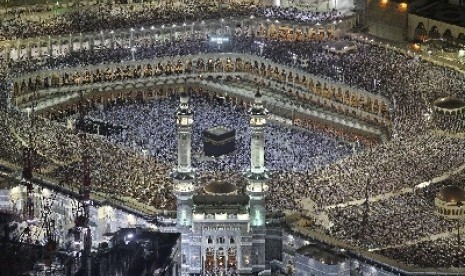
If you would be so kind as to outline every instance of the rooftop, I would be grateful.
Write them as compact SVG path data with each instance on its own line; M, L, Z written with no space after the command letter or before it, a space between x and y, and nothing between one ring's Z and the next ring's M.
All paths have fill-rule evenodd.
M227 182L219 181L214 181L203 187L204 191L208 194L232 194L237 193L237 187L233 184Z
M342 255L320 247L314 244L310 244L304 246L300 248L296 251L297 253L313 259L318 261L324 264L331 265L333 265L341 263L345 261L346 257Z
M226 134L234 130L232 130L228 128L221 126L214 126L216 127L209 128L207 131L216 136L218 136Z
M462 100L450 97L445 97L447 98L441 98L435 101L434 104L436 106L445 109L454 109L461 108L465 106L465 102Z
M193 200L194 205L199 206L197 205L212 206L216 206L220 207L225 206L239 206L248 205L249 203L249 196L247 195L236 195L238 194L232 195L208 195L203 194L205 195L194 195Z
M465 27L465 8L441 2L435 3L437 4L430 5L425 8L421 8L415 11L410 12L412 13L424 17L443 22L462 27Z
M438 198L446 202L461 202L465 201L465 191L460 187L453 185L452 185L444 187L437 195L437 199Z
M210 195L194 195L193 200L195 213L206 213L211 214L216 213L239 214L243 214L248 212L247 208L249 201L249 196L245 195Z

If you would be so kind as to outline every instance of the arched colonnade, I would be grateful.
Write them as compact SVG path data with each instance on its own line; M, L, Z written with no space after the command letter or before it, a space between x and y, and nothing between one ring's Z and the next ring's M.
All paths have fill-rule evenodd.
M204 55L195 55L168 57L152 60L126 62L122 64L109 64L57 70L45 70L36 72L13 79L12 90L10 96L12 103L18 106L27 104L34 100L39 101L52 98L66 88L74 87L74 90L101 90L103 86L110 85L123 87L131 84L130 80L137 80L131 87L152 86L161 78L168 77L175 79L196 78L202 79L208 77L225 79L243 75L269 86L273 83L275 87L280 88L286 92L287 96L336 109L345 106L389 119L389 103L385 98L335 82L314 76L305 72L252 55L234 54L206 54Z
M19 39L12 41L0 41L0 52L6 59L19 60L40 59L52 56L66 55L73 51L89 50L97 48L133 48L153 46L169 41L178 41L205 38L209 35L217 35L221 36L240 35L263 38L298 41L321 39L335 35L336 30L347 30L355 25L355 18L349 17L337 22L313 25L307 25L303 23L274 21L251 18L242 18L223 20L195 22L168 26L150 26L125 30L102 30L95 33L83 33L58 36L46 36L28 39Z

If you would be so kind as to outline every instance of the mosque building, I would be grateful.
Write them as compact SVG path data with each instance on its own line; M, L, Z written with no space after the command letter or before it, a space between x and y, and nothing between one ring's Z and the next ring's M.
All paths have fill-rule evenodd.
M264 153L266 118L267 111L263 105L260 93L256 92L254 104L250 110L250 126L252 130L251 147L251 169L244 174L248 182L245 194L239 192L237 187L226 180L212 182L203 187L195 187L195 174L191 164L191 140L193 119L194 115L188 104L188 96L183 91L180 95L180 102L177 112L178 144L178 164L172 176L175 181L175 193L177 201L177 227L181 235L181 270L180 275L185 275L209 273L235 272L241 275L246 275L265 270L265 194L267 190L266 181L268 177L264 164Z

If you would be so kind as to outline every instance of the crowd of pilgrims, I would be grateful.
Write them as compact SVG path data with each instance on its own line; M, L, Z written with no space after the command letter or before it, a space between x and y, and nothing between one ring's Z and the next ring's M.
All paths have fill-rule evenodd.
M421 267L432 267L437 268L454 266L455 267L463 267L465 264L465 251L463 245L458 247L458 259L456 251L458 244L457 235L450 235L450 236L434 239L422 241L408 246L404 246L393 248L385 249L381 251L383 255L394 259Z
M336 147L334 137L271 124L267 131L267 143L266 166L272 170L266 202L268 211L277 212L289 210L306 212L306 207L301 204L300 199L309 198L315 203L315 212L328 215L332 224L324 230L352 244L366 248L384 248L450 230L450 224L435 217L432 197L420 195L428 190L396 194L403 189L410 189L418 184L457 168L463 161L464 140L460 134L454 135L449 134L462 129L446 127L450 120L444 120L440 132L430 127L439 125L430 122L425 114L431 113L430 103L436 98L451 95L463 99L464 76L461 72L416 59L401 53L364 41L355 41L358 50L342 56L326 52L322 49L323 41L290 42L262 39L264 46L262 55L268 59L299 68L308 72L331 80L340 81L385 97L392 102L393 140L372 147L358 148L356 154L348 155L348 146ZM174 110L176 99L159 99L141 106L129 105L111 108L103 113L111 120L127 126L132 131L107 138L88 135L85 143L63 125L34 116L29 117L12 109L0 113L1 143L9 146L0 148L2 159L15 165L22 164L21 150L31 139L35 148L35 171L45 176L59 179L63 185L69 185L76 189L83 170L81 157L89 154L93 192L127 201L131 198L158 208L175 209L175 204L169 174L173 167L173 154L165 155L163 151L175 148L174 141L164 141L166 148L154 144L149 137L162 129L152 123L153 129L141 125L139 119L160 116L170 109ZM235 106L208 106L208 100L194 96L191 104L197 111L195 116L212 116L211 110L223 110L218 114L235 116L229 123L240 122L237 141L245 145L236 158L224 157L214 164L194 159L194 164L202 169L197 180L199 187L212 180L230 179L242 188L246 185L240 170L247 167L247 134L244 111ZM52 57L42 62L23 61L15 62L2 60L0 85L3 96L10 87L7 78L45 68L55 69L86 64L117 62L131 59L130 49L116 49L77 51L66 56ZM261 54L254 36L231 38L231 42L222 48L212 47L202 39L167 43L138 49L136 59L167 55L222 51ZM452 241L445 239L423 242L407 248L385 249L387 256L417 265L438 266L448 265L442 261L452 253L442 249ZM278 159L276 154L295 155L295 150L275 145L287 136L289 145L303 140L310 144L300 146L312 150L293 157L293 162ZM392 195L375 203L328 209L324 207L390 193ZM31 33L10 36L35 36L44 30L30 27ZM79 15L98 18L100 13L82 10ZM73 26L63 27L62 31L81 30L82 26L75 22ZM165 116L163 124L173 125L173 116ZM227 124L226 119L218 115L216 123ZM201 128L196 126L194 137L198 141ZM100 112L91 111L89 115L104 118ZM142 146L150 152L146 157L142 153ZM294 65L293 55L298 55L298 62ZM421 257L433 252L436 257ZM362 229L365 222L369 227L369 231ZM298 164L311 159L312 164ZM82 143L87 145L88 150L82 150ZM198 120L209 126L205 118ZM272 137L275 132L284 137ZM199 145L194 145L194 150L199 152ZM5 96L1 105L6 106ZM304 69L302 59L308 65Z
M338 21L345 17L344 12L334 10L328 11L301 11L294 8L267 7L251 5L231 5L226 7L205 1L204 5L200 3L186 7L186 5L176 6L152 4L133 5L118 5L114 6L104 5L96 5L81 7L74 11L61 14L50 15L46 18L32 17L26 12L14 13L0 23L0 40L17 39L40 36L45 34L52 35L60 35L72 33L82 33L93 32L97 29L107 31L112 30L162 25L182 22L186 23L201 20L214 20L235 17L253 16L259 18L287 20L310 23L311 24Z
M451 221L446 221L430 215L428 206L428 202L433 201L437 193L446 185L462 185L464 175L462 171L461 173L449 179L416 192L416 195L409 193L407 199L401 198L392 198L390 204L391 206L395 204L402 205L408 210L414 208L417 214L413 214L414 210L410 212L412 217L412 221L402 221L409 223L403 227L408 232L417 232L416 237L409 240L420 240L414 243L405 238L404 243L393 244L379 248L379 252L385 256L405 263L423 267L431 267L436 268L453 266L462 268L465 264L465 249L457 234L457 226L463 227L463 222ZM429 221L427 225L412 223L416 219ZM379 203L369 208L382 207ZM406 211L396 207L398 213ZM433 231L424 227L434 227ZM423 235L426 231L430 235Z
M244 107L221 102L222 100L205 95L199 94L192 96L190 104L195 114L193 127L192 144L192 162L194 167L201 171L244 171L250 168L250 144L251 136L247 111ZM175 164L177 159L177 131L173 111L177 109L178 100L175 94L168 98L153 100L143 105L136 103L123 106L115 106L103 111L95 109L86 115L91 118L126 127L122 132L113 134L108 137L110 141L129 148L133 147L137 151L148 150L149 154L161 161L171 164ZM314 170L316 166L321 166L336 160L352 151L350 146L327 134L315 132L310 132L297 128L291 128L278 124L271 123L267 127L265 134L266 145L265 156L268 170ZM218 160L206 161L203 155L203 148L202 135L203 131L216 126L223 126L236 131L236 150L234 154L222 156Z
M365 203L360 206L340 207L336 206L328 210L330 221L334 223L331 229L331 234L338 238L345 240L352 240L356 244L362 244L373 250L384 250L394 247L398 247L404 244L437 234L446 233L455 228L457 222L446 220L436 215L432 215L431 210L431 206L435 199L435 196L440 192L443 187L443 182L436 185L431 185L424 188L405 192L401 194L391 193L386 193L387 196L381 200Z

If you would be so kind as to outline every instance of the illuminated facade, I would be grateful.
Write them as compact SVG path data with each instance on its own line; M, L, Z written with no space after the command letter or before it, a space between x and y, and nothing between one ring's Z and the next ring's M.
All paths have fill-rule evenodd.
M262 101L262 97L258 89L255 97L255 101L250 111L251 143L251 166L250 171L246 173L248 183L247 188L247 192L250 197L250 222L252 231L254 235L253 243L254 247L253 261L257 270L264 269L265 257L265 238L266 234L265 227L265 194L268 189L266 183L268 176L264 164L265 135L266 117L268 112L264 107Z
M198 260L187 258L191 253L190 249L192 238L191 234L192 220L192 200L194 192L194 180L195 176L191 164L191 143L193 116L193 111L189 108L187 95L181 90L180 97L180 103L177 112L177 118L176 122L178 131L178 165L172 175L174 182L174 192L176 197L177 207L177 218L176 222L177 228L181 235L181 246L182 250L181 271L182 275L188 275L191 270L198 268L200 264Z
M325 11L335 9L341 11L351 10L354 6L354 0L329 0L325 1L311 0L272 0L272 5L285 8L291 7L292 8L297 8L303 10L316 10Z
M264 134L266 123L266 110L261 103L261 95L257 92L254 104L250 112L250 122L252 130L251 147L251 170L245 174L248 181L247 194L240 194L236 186L226 181L213 182L201 188L202 192L194 192L194 174L190 165L191 137L193 114L189 109L187 96L182 93L177 115L178 135L178 166L173 175L176 185L175 193L177 200L177 227L181 235L181 275L212 273L220 274L227 273L236 273L240 275L245 275L265 270L265 216L264 199L267 188L265 184L267 177L264 165Z

